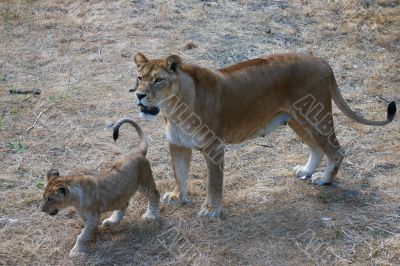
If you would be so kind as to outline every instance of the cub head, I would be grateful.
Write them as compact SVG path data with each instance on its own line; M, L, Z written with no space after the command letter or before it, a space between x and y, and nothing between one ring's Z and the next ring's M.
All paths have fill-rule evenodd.
M59 171L55 169L50 169L46 175L47 183L44 192L43 197L43 201L41 207L41 211L47 213L52 216L57 214L59 210L69 205L69 200L68 193L69 195L69 190L62 177L60 177Z
M137 53L134 58L134 61L138 70L138 75L136 85L136 94L138 106L140 106L140 115L145 117L158 115L161 103L170 96L176 93L177 87L178 77L182 61L180 57L176 55L171 55L164 59L155 59L149 60L141 53Z

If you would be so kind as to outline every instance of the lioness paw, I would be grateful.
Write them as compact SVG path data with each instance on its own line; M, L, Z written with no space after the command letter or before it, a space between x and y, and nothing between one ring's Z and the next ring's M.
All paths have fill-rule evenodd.
M142 216L142 219L149 220L157 220L159 218L159 214L158 211L154 210L152 210L148 209Z
M222 212L222 208L214 208L204 207L198 212L197 216L200 217L206 217L219 218Z
M307 179L307 178L311 177L311 173L310 173L307 171L305 166L297 165L293 168L293 169L295 176L303 180Z
M189 204L189 200L187 195L182 196L180 193L174 192L169 192L165 193L162 199L162 202L169 205L179 205L183 204L184 205Z
M312 183L320 186L325 185L327 185L331 184L331 178L325 176L323 172L316 172L318 173L314 173L311 178L312 178Z

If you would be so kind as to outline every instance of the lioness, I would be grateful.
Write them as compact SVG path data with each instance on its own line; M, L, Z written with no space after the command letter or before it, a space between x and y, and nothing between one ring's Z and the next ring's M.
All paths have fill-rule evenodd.
M146 212L142 217L146 219L156 219L158 216L159 198L159 193L156 188L149 162L145 156L147 152L148 146L146 139L140 127L133 121L129 119L121 119L115 125L113 131L113 136L115 141L118 139L119 129L122 124L128 123L134 126L137 131L141 141L140 152L134 151L124 154L115 160L111 166L101 170L98 176L86 175L60 176L59 171L54 169L50 170L47 174L47 184L44 191L41 210L51 215L56 215L60 209L70 206L74 206L79 215L83 220L85 225L69 255L72 257L84 254L86 251L88 241L95 232L99 222L100 214L108 211L115 210L111 216L102 222L102 227L110 227L119 224L123 217L130 199L138 189L148 197L148 207Z
M331 103L332 99L343 113L356 122L367 125L381 126L390 123L395 116L396 106L394 102L389 103L387 111L387 119L383 121L372 121L361 117L351 110L339 91L332 69L324 60L310 55L289 53L269 56L247 61L217 70L213 70L194 65L184 64L179 56L173 54L165 59L148 59L141 53L137 53L134 58L138 71L136 94L141 115L147 117L160 113L165 117L167 137L174 170L176 185L173 191L164 195L163 201L169 204L188 203L186 180L193 149L201 150L205 158L208 170L208 186L207 197L200 210L198 216L219 216L222 210L224 143L240 143L247 139L265 135L282 125L287 124L296 132L300 139L310 147L311 151L307 164L303 166L298 165L294 169L295 175L303 179L311 177L314 184L320 185L329 184L337 173L343 158L334 130ZM324 172L315 172L325 154L329 160Z

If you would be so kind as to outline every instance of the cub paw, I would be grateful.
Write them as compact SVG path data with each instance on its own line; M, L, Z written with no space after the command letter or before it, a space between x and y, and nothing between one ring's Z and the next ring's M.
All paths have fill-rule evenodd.
M78 245L76 245L70 250L69 257L74 258L84 256L86 256L86 252L81 248L81 249L76 246Z
M118 224L118 223L110 219L106 219L102 222L101 227L104 228L109 228L114 226Z
M331 184L331 178L326 177L323 172L316 172L318 173L314 173L311 178L312 178L312 183L320 186L324 185L328 185Z
M295 176L303 180L307 179L307 178L311 177L311 175L307 170L306 172L306 168L305 166L297 165L293 168L293 169Z
M183 204L184 205L189 204L189 200L187 195L182 196L181 193L177 192L169 192L165 193L162 199L162 202L169 205L179 205Z

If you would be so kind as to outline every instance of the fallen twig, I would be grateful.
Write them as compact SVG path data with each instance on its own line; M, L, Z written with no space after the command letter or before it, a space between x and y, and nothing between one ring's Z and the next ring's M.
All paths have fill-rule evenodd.
M376 226L371 225L373 226L370 226L374 228L382 231L388 233L392 235L394 235L394 233L392 232Z
M34 122L33 125L26 129L26 133L29 133L36 125L43 113L43 111L41 111Z
M273 148L273 146L272 145L262 144L255 144L257 145L268 148Z
M102 45L99 49L98 54L99 60L102 61L103 61L102 56L102 51L103 47Z
M328 250L329 252L337 258L350 264L353 262L351 261L341 257L333 252L333 250L329 249Z

